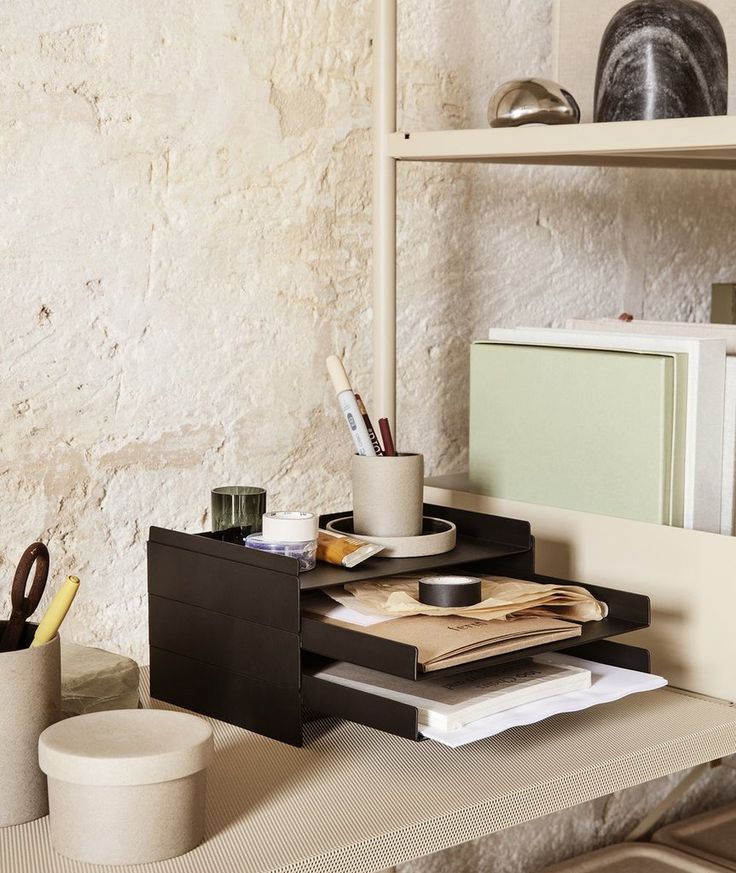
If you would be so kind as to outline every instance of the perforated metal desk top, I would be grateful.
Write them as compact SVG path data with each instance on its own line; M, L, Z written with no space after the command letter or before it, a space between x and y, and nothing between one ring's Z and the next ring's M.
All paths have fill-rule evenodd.
M207 838L202 846L181 858L134 868L106 868L77 864L55 854L49 843L47 819L0 831L0 872L5 873L93 873L102 869L159 873L258 873L265 871L299 871L303 873L369 873L438 851L658 777L736 752L736 707L665 689L575 714L561 716L453 751L430 741L416 744L356 725L333 721L315 722L309 728L309 745L299 750L213 720L218 754L210 772Z

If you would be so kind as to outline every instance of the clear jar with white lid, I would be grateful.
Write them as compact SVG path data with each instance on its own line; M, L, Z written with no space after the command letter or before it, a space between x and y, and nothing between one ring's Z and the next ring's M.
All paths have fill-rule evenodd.
M303 512L274 512L263 514L261 533L248 536L245 541L246 547L284 556L298 558L302 572L314 569L316 562L318 531L318 519L315 514Z

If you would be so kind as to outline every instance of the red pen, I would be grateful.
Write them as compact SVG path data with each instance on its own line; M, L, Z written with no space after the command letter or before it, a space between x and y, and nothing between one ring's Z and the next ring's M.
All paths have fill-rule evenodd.
M379 426L383 440L384 450L384 454L387 456L397 456L391 432L389 421L387 418L379 419Z

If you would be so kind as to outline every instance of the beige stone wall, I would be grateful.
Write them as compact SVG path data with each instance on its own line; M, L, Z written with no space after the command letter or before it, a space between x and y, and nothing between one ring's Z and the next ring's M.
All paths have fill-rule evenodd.
M67 630L81 641L102 643L142 657L145 651L145 538L150 523L195 530L206 526L209 488L226 482L264 483L272 505L331 509L347 505L349 443L324 374L323 357L343 353L361 391L370 396L370 3L366 0L130 0L10 0L0 7L0 114L2 367L0 550L7 572L25 542L41 536L50 542L57 577L75 569L86 583ZM731 175L619 170L404 165L400 166L400 436L403 447L424 451L431 471L452 472L465 464L468 342L492 325L557 324L570 315L616 314L623 308L650 316L704 317L710 281L734 279ZM483 126L488 96L496 83L515 75L550 72L551 10L548 0L401 0L400 34L402 126L409 128Z
M0 416L0 594L6 591L21 548L39 536L51 544L54 583L73 570L83 578L83 590L65 631L79 642L100 644L146 657L145 539L151 523L193 531L207 526L210 486L229 483L263 483L273 507L339 508L347 505L349 443L324 374L323 357L343 353L361 391L370 396L370 2L363 0L6 0L0 7L0 263L2 402ZM400 167L400 440L404 448L425 451L431 472L452 472L465 463L468 344L491 325L558 324L571 315L615 315L623 308L648 316L704 317L709 283L736 279L733 182L729 175L582 169L452 167L425 165ZM550 72L551 12L549 0L401 0L401 103L404 128L483 126L489 93L502 79Z

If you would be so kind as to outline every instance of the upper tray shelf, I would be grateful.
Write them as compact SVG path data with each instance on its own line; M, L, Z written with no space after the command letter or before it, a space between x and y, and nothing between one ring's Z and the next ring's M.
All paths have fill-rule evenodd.
M714 169L736 169L736 116L714 117L499 129L461 130L390 134L388 138L388 153L397 160L424 161L479 162L483 163Z
M455 523L458 529L457 545L452 551L439 555L414 558L384 558L377 556L367 560L351 570L319 562L315 569L299 576L299 583L302 591L317 589L363 580L383 578L401 573L429 571L496 559L510 558L528 553L532 547L531 529L527 522L455 510L447 507L439 507L425 504L425 515L446 519ZM320 525L325 526L328 522L347 514L342 512L320 517Z

